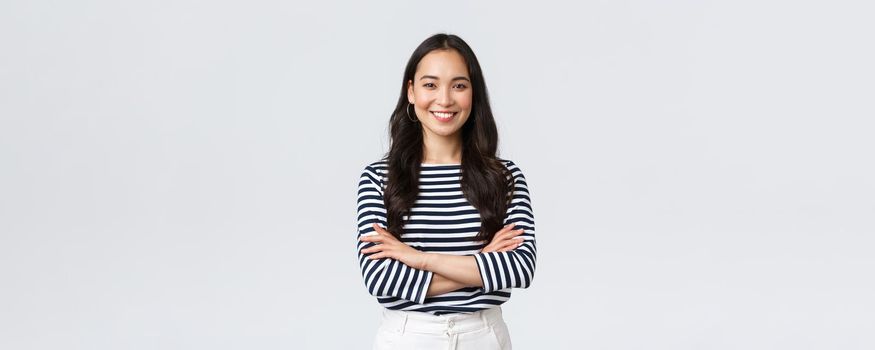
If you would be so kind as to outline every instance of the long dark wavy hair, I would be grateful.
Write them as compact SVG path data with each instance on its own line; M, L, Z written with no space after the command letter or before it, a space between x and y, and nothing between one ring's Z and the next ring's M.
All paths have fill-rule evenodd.
M512 197L512 177L497 155L498 133L489 102L485 81L478 61L472 49L459 36L448 34L435 34L422 42L414 51L405 67L400 95L396 106L390 118L390 148L385 157L388 161L388 178L384 194L384 204L387 211L388 231L399 239L403 233L404 217L409 215L419 193L419 175L423 153L423 132L421 123L412 121L407 115L408 100L407 95L408 81L413 80L418 64L425 55L435 50L455 50L463 57L466 63L472 87L473 97L471 114L461 129L462 137L461 188L465 198L479 211L481 222L480 232L472 239L490 241L502 227L505 214Z

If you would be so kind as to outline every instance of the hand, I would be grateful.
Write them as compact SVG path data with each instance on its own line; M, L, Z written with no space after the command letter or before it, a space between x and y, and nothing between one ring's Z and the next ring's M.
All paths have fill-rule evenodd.
M525 232L524 229L512 230L516 223L511 223L503 228L495 234L493 238L489 244L480 251L483 252L503 252L515 249L521 245L525 238L521 237L514 238Z
M427 254L409 246L405 243L401 242L390 233L376 223L372 224L375 230L373 233L359 237L360 241L377 243L376 245L366 249L362 249L362 254L376 253L368 256L369 259L392 258L397 260L411 267L418 269L423 269L426 264L426 258Z

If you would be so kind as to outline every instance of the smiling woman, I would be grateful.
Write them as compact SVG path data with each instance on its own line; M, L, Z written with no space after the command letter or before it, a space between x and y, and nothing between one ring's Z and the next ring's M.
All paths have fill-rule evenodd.
M419 64L417 81L408 80L407 96L415 111L417 116L427 116L419 119L425 132L425 140L434 140L451 136L455 132L461 129L470 115L473 96L465 59L456 50L435 50L426 55Z
M460 37L438 33L422 42L408 61L398 102L390 118L390 149L384 158L366 166L360 177L358 192L358 258L365 287L384 307L373 349L511 349L511 342L507 326L502 318L501 305L509 300L512 288L529 288L534 276L536 257L534 217L527 183L521 170L514 162L497 157L497 130L486 93L486 85L477 59L470 47Z

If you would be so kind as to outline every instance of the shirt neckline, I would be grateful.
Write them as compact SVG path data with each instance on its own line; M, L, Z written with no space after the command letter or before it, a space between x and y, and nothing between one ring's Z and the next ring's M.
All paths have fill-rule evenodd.
M461 166L461 164L459 163L445 163L441 164L429 163L421 163L422 166L430 167L447 166Z

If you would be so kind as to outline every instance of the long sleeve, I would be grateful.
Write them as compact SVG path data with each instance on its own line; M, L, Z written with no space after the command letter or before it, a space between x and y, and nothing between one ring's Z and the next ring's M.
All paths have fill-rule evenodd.
M433 276L432 272L413 268L394 259L386 258L373 260L367 258L368 254L363 254L362 250L372 246L376 243L359 241L358 237L373 232L372 223L379 223L383 228L387 227L386 211L383 198L380 177L375 168L367 165L362 174L358 186L358 227L357 246L359 263L364 283L370 294L377 297L394 297L404 299L419 304L423 304L426 297L427 290Z
M508 168L512 173L514 181L514 191L512 201L507 211L504 224L516 223L515 229L524 229L524 233L518 237L524 237L523 244L514 250L503 252L478 253L474 255L484 284L483 289L485 293L508 288L525 288L529 287L534 276L536 260L536 248L534 216L526 180L521 170L510 161Z

